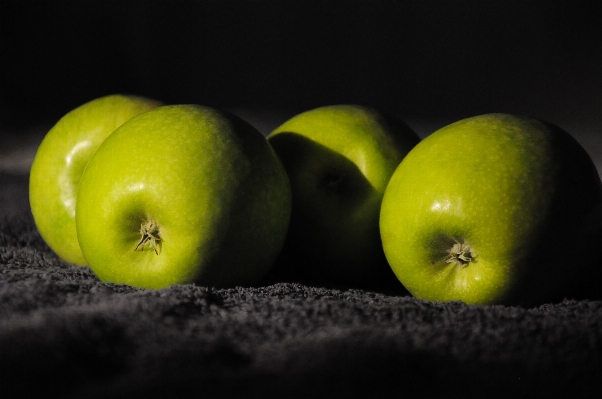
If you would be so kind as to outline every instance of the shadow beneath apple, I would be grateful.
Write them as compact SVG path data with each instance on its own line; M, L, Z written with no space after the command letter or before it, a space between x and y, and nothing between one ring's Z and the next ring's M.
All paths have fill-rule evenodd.
M336 288L353 288L400 294L407 293L388 265L383 252L378 222L383 193L374 188L357 165L346 156L298 134L286 132L270 137L270 143L276 151L290 178L293 198L291 220L287 237L282 252L263 282L294 282Z

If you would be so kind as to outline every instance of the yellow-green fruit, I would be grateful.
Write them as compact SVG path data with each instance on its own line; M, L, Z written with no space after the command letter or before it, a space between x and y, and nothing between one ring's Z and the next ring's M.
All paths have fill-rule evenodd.
M101 280L146 288L160 288L175 284L194 283L209 286L247 285L256 283L272 265L284 242L290 216L290 186L284 169L264 137L249 124L232 115L212 108L193 105L175 105L159 107L133 118L115 131L98 149L89 162L81 178L76 213L77 232L82 251L91 268Z
M277 128L268 136L268 140L282 160L291 182L293 197L292 217L288 237L277 270L284 277L315 283L324 283L365 288L380 288L389 281L397 283L385 260L378 230L378 219L382 197L390 177L401 160L419 141L419 137L402 121L373 109L356 105L336 105L322 107L304 112L290 119Z
M78 244L75 222L75 216L77 193L80 178L88 161L99 146L114 130L132 117L156 107L160 103L146 98L121 95L109 95L91 101L82 105L63 116L46 135L38 149L31 168L30 177L29 194L31 210L37 227L42 237L52 250L68 262L79 265L87 264Z
M534 305L570 297L600 296L599 238L602 225L602 186L594 164L584 149L569 134L557 127L534 119L505 114L488 114L462 120L445 127L427 137L406 156L393 175L385 192L380 217L380 229L386 256L397 277L410 292L418 298L441 301L459 300L476 304L506 303L524 305Z

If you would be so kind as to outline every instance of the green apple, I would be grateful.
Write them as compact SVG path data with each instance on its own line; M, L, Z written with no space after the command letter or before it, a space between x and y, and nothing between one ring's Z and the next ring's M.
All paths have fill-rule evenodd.
M319 282L358 287L375 287L387 280L399 285L385 260L379 234L378 219L382 197L390 177L401 160L419 141L419 137L403 122L372 109L355 105L333 105L310 110L295 116L278 127L268 136L268 140L282 161L291 181L293 201L290 229L281 258L274 270L282 277L301 279L307 282Z
M85 265L85 260L78 245L75 223L76 197L79 180L88 161L98 146L119 126L134 116L158 106L156 101L140 97L119 95L109 95L88 102L71 111L61 118L48 132L39 146L30 171L29 195L31 210L37 227L42 237L52 250L65 260L78 265Z
M176 105L159 107L129 120L104 141L90 160L81 178L76 207L77 234L82 251L92 271L103 281L156 289L176 284L193 283L209 286L228 286L253 284L259 280L271 266L281 250L290 218L291 198L290 185L284 169L273 150L261 134L247 123L228 113L196 105Z
M428 300L445 301L459 300L473 304L515 304L528 306L570 297L600 296L599 236L602 223L602 186L596 169L590 157L572 136L552 124L530 118L504 114L489 114L465 119L444 127L427 137L406 156L393 175L385 193L381 210L380 225L385 254L398 279L416 297Z

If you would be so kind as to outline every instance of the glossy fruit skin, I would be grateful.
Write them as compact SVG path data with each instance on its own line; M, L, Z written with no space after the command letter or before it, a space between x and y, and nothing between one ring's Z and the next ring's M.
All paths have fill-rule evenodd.
M78 237L83 253L92 269L101 280L144 288L158 289L175 284L193 283L218 287L255 284L269 268L282 248L290 216L290 186L284 169L264 137L250 125L234 116L212 108L195 105L176 105L160 107L132 119L114 132L97 150L85 170L79 188L76 217ZM141 239L141 224L150 220L156 222L161 240L156 254L150 244L135 250Z
M534 119L505 114L487 114L462 120L445 127L427 137L407 155L391 178L383 200L380 219L381 235L386 256L397 277L414 296L427 300L444 301L460 300L472 304L512 304L529 306L570 297L599 296L601 292L598 249L602 218L602 184L590 156L569 134L557 127ZM475 260L467 264L445 263L449 256L446 251L458 242L467 244L474 250Z
M419 138L408 126L398 119L383 114L373 109L356 105L334 105L321 107L298 114L281 125L268 136L268 140L282 161L291 181L293 197L293 207L289 234L277 267L282 277L313 283L340 285L362 288L379 286L387 281L398 284L385 261L378 229L378 220L381 200L390 176L408 151L419 142Z
M38 230L49 247L63 259L78 266L87 264L78 245L75 224L75 215L77 191L80 178L87 163L98 146L119 126L134 116L158 106L158 102L142 97L119 95L110 95L93 100L78 107L63 116L45 136L36 153L30 172L29 194L31 210Z

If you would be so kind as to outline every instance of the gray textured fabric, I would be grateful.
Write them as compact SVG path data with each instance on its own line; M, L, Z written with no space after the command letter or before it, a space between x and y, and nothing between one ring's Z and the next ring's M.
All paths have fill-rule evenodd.
M154 291L100 282L88 268L70 266L57 258L38 235L28 210L26 177L0 176L0 397L30 397L34 394L66 398L147 397L346 397L509 397L544 396L601 397L602 385L602 303L594 301L566 301L530 309L499 306L470 306L460 303L431 303L410 297L359 290L323 288L293 283L278 283L218 290L194 285L182 285Z

